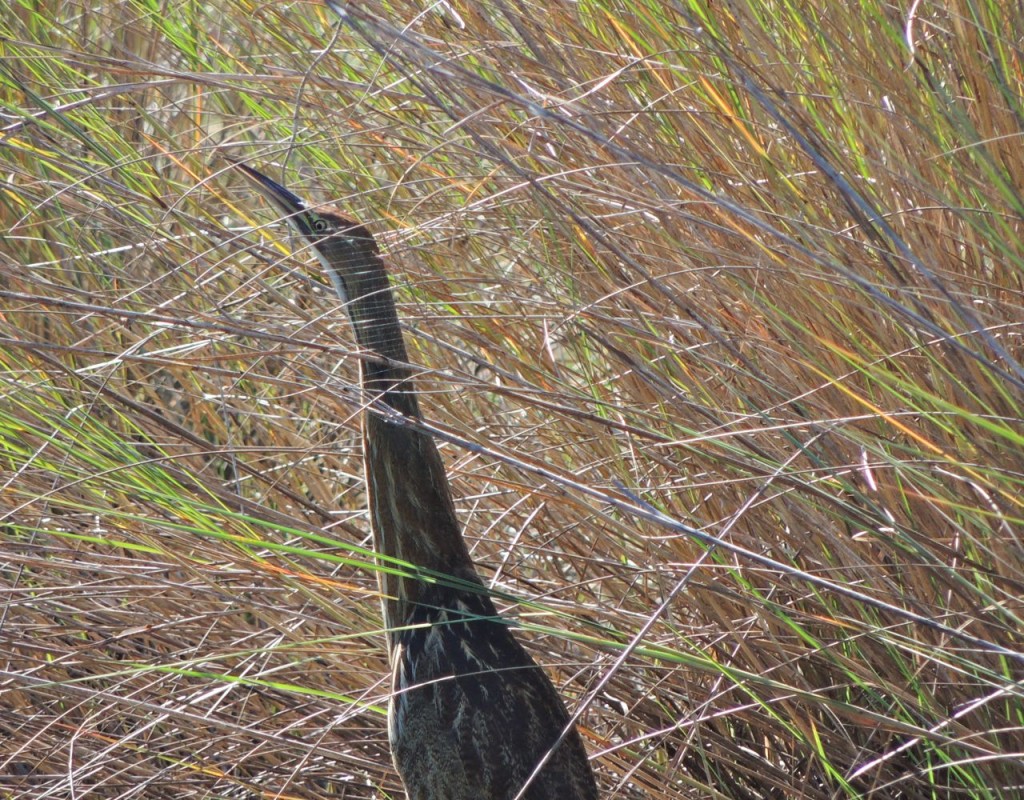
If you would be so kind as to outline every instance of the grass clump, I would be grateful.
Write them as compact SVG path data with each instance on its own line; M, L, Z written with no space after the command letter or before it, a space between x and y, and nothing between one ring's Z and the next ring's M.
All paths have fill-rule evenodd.
M470 544L493 587L575 709L608 798L1014 798L1024 784L1022 457L1021 23L1000 4L721 4L648 2L357 4L343 20L321 4L16 1L0 13L3 184L0 188L0 581L3 585L0 780L3 797L387 797L402 793L387 756L383 712L388 692L372 554L366 531L354 384L357 349L320 275L216 155L250 159L307 197L333 200L370 224L387 251L428 418L442 441Z

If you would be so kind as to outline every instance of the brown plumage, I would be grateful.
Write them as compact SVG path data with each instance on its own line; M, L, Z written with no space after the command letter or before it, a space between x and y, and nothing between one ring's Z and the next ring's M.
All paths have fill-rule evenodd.
M280 185L248 166L236 164L314 251L346 306L359 344L367 351L360 374L367 410L363 415L365 468L374 545L379 554L413 565L420 574L395 569L391 562L378 572L393 676L388 732L394 761L411 800L596 800L598 791L583 745L559 696L547 676L522 647L498 614L476 571L460 531L444 466L432 437L381 414L384 405L410 419L421 416L407 357L386 270L371 233L328 206L311 207ZM539 772L535 771L564 733L563 738Z

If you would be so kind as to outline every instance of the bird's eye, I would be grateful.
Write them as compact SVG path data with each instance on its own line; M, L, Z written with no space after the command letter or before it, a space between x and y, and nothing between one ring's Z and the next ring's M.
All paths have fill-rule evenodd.
M313 222L313 228L314 232L319 233L323 233L327 231L328 225L326 220L322 218L316 218Z

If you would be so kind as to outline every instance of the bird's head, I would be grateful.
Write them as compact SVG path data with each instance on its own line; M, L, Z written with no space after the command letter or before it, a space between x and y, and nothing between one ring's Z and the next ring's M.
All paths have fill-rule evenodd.
M229 159L249 180L253 187L275 207L294 232L305 241L325 269L342 301L347 303L371 291L380 291L379 281L383 277L386 282L375 239L362 225L345 217L337 208L329 204L311 205L280 184L245 164Z

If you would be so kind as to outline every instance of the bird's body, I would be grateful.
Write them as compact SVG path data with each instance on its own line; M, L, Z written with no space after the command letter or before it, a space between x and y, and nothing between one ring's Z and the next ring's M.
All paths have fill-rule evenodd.
M583 744L555 688L499 616L475 568L458 525L445 469L432 437L410 424L420 413L387 274L372 235L328 206L313 209L285 188L245 165L237 165L277 208L319 257L347 309L359 344L368 351L361 362L365 472L375 549L389 561L379 570L392 676L388 729L393 758L411 800L596 800L598 794Z

